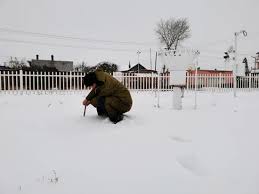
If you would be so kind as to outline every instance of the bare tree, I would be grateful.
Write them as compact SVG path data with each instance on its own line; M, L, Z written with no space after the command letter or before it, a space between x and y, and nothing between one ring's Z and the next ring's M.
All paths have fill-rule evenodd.
M83 61L79 63L74 66L74 71L84 72L85 68L87 67L87 63Z
M181 18L176 20L173 18L169 18L171 19L165 20L161 19L159 23L158 22L157 27L155 31L159 38L161 43L166 45L166 49L171 50L169 49L174 49L176 50L180 42L190 37L191 36L190 31L190 27L187 19L185 18Z
M100 69L104 71L112 74L114 72L118 71L118 66L114 63L106 61L102 62L101 62L96 65L97 69Z
M10 58L7 63L10 68L17 69L22 69L20 68L26 67L28 66L26 62L25 58L23 58L20 60L16 57L10 57Z
M74 68L75 71L83 72L88 73L96 70L99 69L112 74L114 72L118 71L118 66L114 63L106 61L102 62L101 62L94 66L88 66L86 62L82 62L77 64Z

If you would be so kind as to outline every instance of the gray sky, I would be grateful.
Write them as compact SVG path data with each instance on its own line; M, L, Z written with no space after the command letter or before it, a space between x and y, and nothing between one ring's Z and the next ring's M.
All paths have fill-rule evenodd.
M0 30L0 61L6 60L8 56L26 57L28 59L34 58L36 54L39 54L41 59L49 59L51 54L55 55L55 59L60 60L72 60L75 62L85 61L89 65L94 65L101 61L107 60L115 63L119 65L120 69L127 69L129 61L134 65L137 61L137 50L143 51L140 55L140 62L148 68L150 67L149 49L152 48L152 59L154 64L155 52L160 46L154 31L157 22L162 19L185 17L189 19L192 34L191 38L183 42L183 46L187 46L201 51L200 64L204 69L219 68L223 68L224 64L222 59L224 51L231 45L233 45L234 36L234 32L244 29L249 33L246 38L240 36L238 42L238 51L243 54L249 57L249 62L252 61L251 55L255 55L259 50L259 33L258 18L259 0L201 0L191 1L167 0L153 1L147 0L111 0L101 1L75 0L71 1L59 0L0 0L0 28L17 30L74 37L79 37L88 40L56 39L8 32ZM28 42L36 42L44 44L30 44L10 42L5 40L15 40Z

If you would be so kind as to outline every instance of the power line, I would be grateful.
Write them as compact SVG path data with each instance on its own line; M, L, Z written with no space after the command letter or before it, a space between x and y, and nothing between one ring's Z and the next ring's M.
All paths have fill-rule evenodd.
M115 52L136 52L136 50L132 49L120 49L108 48L94 47L82 46L78 46L67 44L60 44L48 43L33 41L22 40L12 39L0 39L0 41L5 42L19 43L24 44L40 45L49 46L59 47L76 48L80 48L92 50L103 50ZM147 52L149 51L144 49L143 52Z
M24 44L40 45L49 46L59 47L76 48L80 48L92 50L105 50L115 52L134 52L135 54L136 50L134 49L122 49L106 48L98 47L80 46L68 44L62 44L48 43L33 41L22 40L12 39L0 39L0 41L4 42L8 42ZM78 40L83 41L81 40L88 41L95 41L99 42L103 41L107 43L122 44L144 44L146 43L130 42L120 42L103 40L87 39L67 36L63 36L51 34L47 34L34 32L30 32L17 30L8 29L4 28L0 28L0 31L2 31L14 33L23 33L21 34L40 36L44 37L62 39L67 39ZM223 53L223 51L216 50L202 49L200 50L211 53ZM222 40L219 40L208 43L207 45L212 44L217 44L220 42L228 42L230 41ZM246 53L240 53L238 54L242 56L250 55L252 54ZM149 52L149 50L145 49L141 49L142 52ZM216 58L220 58L222 57L216 56L214 57Z
M218 56L206 55L200 55L201 58L209 58L222 59L223 61L223 57Z
M130 45L138 45L153 46L157 44L153 42L145 42L125 41L121 41L103 40L97 39L85 38L69 36L59 35L55 34L51 34L35 32L26 31L13 29L7 28L0 28L0 31L4 32L20 34L36 36L41 37L52 38L57 39L68 40L72 40L89 42L102 43L107 44L111 44ZM232 45L232 41L228 40L220 39L222 40L217 40L206 43L199 46L201 50L205 50L210 51L206 48L222 43L231 43ZM257 32L253 34L256 35L259 33L259 32ZM201 49L204 48L205 46L205 49ZM68 46L71 47L73 46Z
M68 40L72 40L89 42L93 42L109 44L113 44L128 45L147 45L145 46L155 45L155 43L149 42L143 42L125 41L121 41L103 40L97 39L85 38L69 36L60 35L52 34L41 33L37 32L33 32L18 30L6 28L0 28L0 31L4 32L28 35L44 37L57 39L61 39L64 40L64 39Z
M199 46L197 46L202 48L200 49L204 48L207 48L213 46L223 43L227 43L230 44L233 42L229 40L220 39L222 40L217 40L202 44L199 45L198 43Z

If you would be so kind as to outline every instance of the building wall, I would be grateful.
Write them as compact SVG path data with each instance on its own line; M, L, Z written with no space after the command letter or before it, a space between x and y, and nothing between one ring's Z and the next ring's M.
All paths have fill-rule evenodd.
M232 71L227 71L209 70L197 70L197 75L200 76L198 80L198 87L203 88L201 87L206 87L211 86L212 83L216 84L213 86L215 87L229 87L233 85L233 81L232 77L233 73ZM190 87L194 87L195 85L195 70L190 70L192 71L188 71L188 75L193 77L189 78L189 83L188 83ZM219 77L222 76L221 78Z
M60 71L67 71L65 72L69 71L72 71L73 69L73 62L69 62L55 61L55 62L54 66Z
M31 66L32 65L33 65L41 67L45 66L55 68L59 71L68 72L68 71L72 71L73 69L73 62L71 61L59 61L43 60L32 60Z
M222 75L228 75L228 76L232 75L232 71L225 71L209 70L197 70L197 74L200 75L210 75L215 76L219 75L217 76ZM186 71L191 75L192 75L196 73L195 70L190 70L192 71Z

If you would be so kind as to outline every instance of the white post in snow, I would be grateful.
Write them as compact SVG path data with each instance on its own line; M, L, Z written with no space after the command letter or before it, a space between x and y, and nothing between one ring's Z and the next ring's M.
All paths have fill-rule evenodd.
M180 110L182 109L182 92L181 87L173 87L173 109Z

